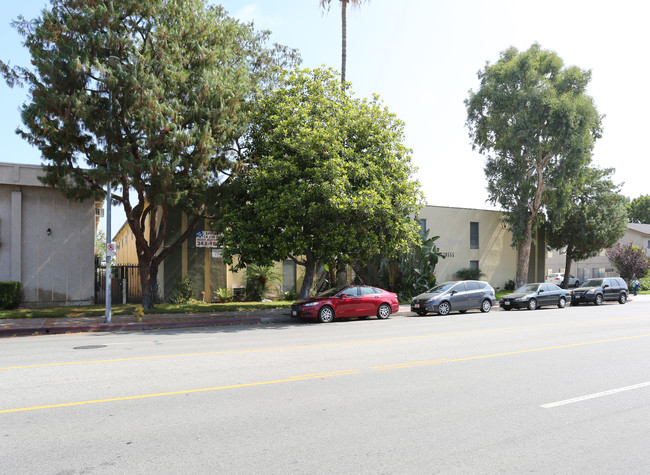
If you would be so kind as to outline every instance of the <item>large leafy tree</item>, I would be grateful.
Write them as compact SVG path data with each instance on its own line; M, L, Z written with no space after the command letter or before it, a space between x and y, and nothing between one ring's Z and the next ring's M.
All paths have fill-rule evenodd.
M622 278L629 281L634 278L644 277L650 268L650 257L647 256L645 250L630 243L622 245L618 242L616 246L606 251L606 255L610 261L617 269Z
M572 179L572 187L567 196L552 196L556 200L548 207L547 242L550 247L557 249L566 248L565 279L562 286L567 287L572 262L587 259L597 255L601 250L612 247L625 233L627 228L627 220L625 208L626 198L619 194L620 186L615 185L611 179L614 170L587 167L577 176Z
M594 141L601 136L601 119L591 97L586 94L591 72L574 67L564 67L563 62L556 53L542 49L537 43L526 51L520 52L515 47L502 52L497 63L487 65L478 74L481 86L476 92L470 91L466 104L467 110L467 124L474 148L486 156L485 170L489 199L494 204L499 204L506 213L506 221L513 235L513 244L518 250L516 281L519 285L526 282L534 229L547 203L547 192L568 186L571 177L590 162Z
M341 20L342 28L341 32L342 38L342 54L341 77L341 83L345 85L346 77L347 42L347 8L348 4L355 6L362 4L366 0L340 0L341 6ZM319 0L321 8L329 10L332 0Z
M102 188L108 182L113 190L111 200L123 206L128 224L134 234L140 270L144 307L153 308L159 264L193 232L203 211L207 194L223 181L233 165L226 150L246 128L250 98L258 87L269 82L289 52L282 48L269 49L265 47L268 32L260 32L227 16L221 6L209 6L205 0L53 0L41 16L31 21L20 18L13 24L23 36L32 58L32 67L10 67L3 63L0 68L9 84L27 84L31 99L22 107L22 119L26 127L17 132L41 151L46 173L44 182L61 190L66 196L80 199L104 194ZM174 242L164 242L168 212L172 206L190 215L186 231Z
M418 240L418 225L412 216L423 204L418 182L414 180L410 151L404 145L403 123L387 110L377 97L367 101L355 98L350 90L341 88L337 73L331 70L316 69L285 73L281 87L271 93L260 96L258 108L253 116L247 147L248 163L234 182L235 188L232 199L224 210L224 258L230 259L237 254L240 267L250 263L264 264L289 258L305 268L305 277L299 293L301 298L308 296L318 262L331 262L336 258L343 264L367 259L380 253L390 256L397 256Z
M642 195L638 197L633 199L627 206L628 217L631 222L650 224L650 195Z

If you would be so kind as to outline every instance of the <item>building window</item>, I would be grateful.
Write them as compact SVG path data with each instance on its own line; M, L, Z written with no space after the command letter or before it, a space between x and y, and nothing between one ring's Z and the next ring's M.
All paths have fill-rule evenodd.
M477 260L470 260L470 264L469 265L470 269L477 269L479 266L479 261Z
M470 222L470 249L479 249L479 223L477 222Z
M427 224L426 219L420 219L420 235L423 239L424 238L427 228Z
M592 278L601 278L605 277L605 268L593 268L592 271Z

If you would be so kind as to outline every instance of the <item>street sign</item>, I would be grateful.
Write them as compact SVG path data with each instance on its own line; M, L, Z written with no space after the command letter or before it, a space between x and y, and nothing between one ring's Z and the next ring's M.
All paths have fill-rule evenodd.
M116 243L114 242L109 242L111 243L107 243L106 254L111 257L116 257Z
M218 233L214 231L196 231L196 247L217 247L217 243Z

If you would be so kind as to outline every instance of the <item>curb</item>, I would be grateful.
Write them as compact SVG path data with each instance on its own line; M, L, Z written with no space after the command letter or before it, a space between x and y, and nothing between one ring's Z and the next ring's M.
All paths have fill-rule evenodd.
M250 326L264 324L297 324L301 323L285 314L270 316L246 316L242 317L226 316L214 318L194 319L183 321L168 321L160 320L153 322L115 323L109 324L104 323L94 324L73 324L47 325L26 327L0 328L0 337L4 337L72 333L113 332L138 331L183 328L227 326ZM399 317L407 315L410 311L399 311L390 317Z

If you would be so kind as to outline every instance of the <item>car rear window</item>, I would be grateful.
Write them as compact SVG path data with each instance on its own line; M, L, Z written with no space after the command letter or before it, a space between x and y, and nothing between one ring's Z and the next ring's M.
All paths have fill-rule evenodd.
M478 290L481 288L478 282L466 282L465 284L468 291L474 290Z

